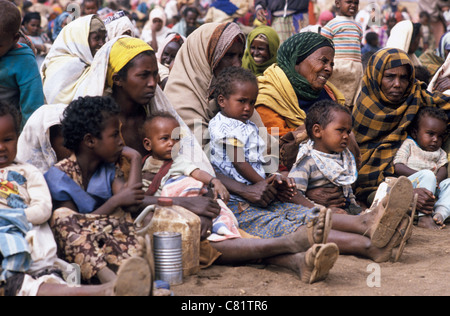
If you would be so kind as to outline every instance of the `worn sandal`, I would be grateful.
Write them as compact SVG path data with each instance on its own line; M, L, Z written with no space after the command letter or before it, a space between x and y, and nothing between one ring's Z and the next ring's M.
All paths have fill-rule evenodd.
M306 265L308 270L303 272L301 278L303 282L311 284L326 279L327 276L337 260L339 255L339 250L336 244L332 243L326 244L315 244L306 252L305 257Z
M308 240L311 247L315 244L326 244L328 239L329 234L331 230L332 224L332 211L329 209L323 208L319 211L319 215L312 220L308 222L307 226ZM321 237L317 238L316 231L322 229L324 230Z
M412 234L413 225L414 221L414 216L415 218L417 204L418 194L414 194L414 199L411 216L408 218L409 222L407 227L405 231L403 233L403 237L400 243L399 248L395 257L395 258L394 262L398 262L398 261L402 255L407 242L410 238Z
M122 263L117 273L117 278L114 285L114 296L150 296L152 288L153 282L152 274L147 261L143 258L139 257L131 257Z
M410 208L413 198L413 188L412 184L408 178L403 176L398 179L391 189L388 196L376 207L382 208L378 212L370 237L373 245L379 248L383 248L390 242L400 223Z

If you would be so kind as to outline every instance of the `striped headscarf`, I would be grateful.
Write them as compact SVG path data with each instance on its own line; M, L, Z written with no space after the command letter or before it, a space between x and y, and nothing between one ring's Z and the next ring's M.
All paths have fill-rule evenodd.
M394 175L393 159L397 151L407 136L407 129L421 107L426 106L438 106L450 114L450 98L438 92L430 93L426 90L426 86L418 82L415 78L414 66L407 53L399 49L393 48L385 48L374 54L369 61L363 80L362 91L353 110L354 132L361 151L362 159L362 166L360 170L356 194L364 197L376 190L379 184L383 182L385 178ZM410 83L405 93L403 100L396 105L389 101L380 89L385 70L406 65L409 69Z
M305 59L317 50L322 47L328 46L334 49L334 45L332 41L319 34L311 32L306 32L304 33L299 33L292 36L282 44L279 50L277 59L279 67L282 69L288 78L298 97L303 100L314 100L318 98L321 92L313 90L309 82L295 70L295 66Z

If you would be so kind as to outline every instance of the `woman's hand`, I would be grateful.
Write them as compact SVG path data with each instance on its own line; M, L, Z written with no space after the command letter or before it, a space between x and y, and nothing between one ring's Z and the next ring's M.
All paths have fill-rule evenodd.
M264 208L271 204L276 198L278 193L274 186L269 182L270 178L259 182L253 185L246 186L245 191L241 192L240 196L247 200L249 202L257 205Z
M417 206L417 210L425 214L430 215L431 215L434 209L435 199L435 197L432 192L424 188L418 188L414 189L414 194L418 194Z
M271 183L277 191L278 192L277 196L280 201L285 202L290 202L292 199L297 193L296 185L295 180L284 175L280 174L274 174L273 176L268 179L272 179Z

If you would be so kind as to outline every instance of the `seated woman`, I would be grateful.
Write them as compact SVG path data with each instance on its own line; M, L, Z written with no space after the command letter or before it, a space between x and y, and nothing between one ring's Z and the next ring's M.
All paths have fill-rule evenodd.
M277 135L281 137L303 126L307 111L314 103L323 99L333 100L344 105L343 95L327 80L332 76L334 55L334 46L332 42L321 35L310 32L295 34L282 44L278 52L278 64L270 66L266 71L264 75L258 78L260 90L256 104L256 109L267 129L278 128L278 133L273 131L271 135Z
M280 44L280 40L278 34L270 26L259 26L249 33L247 40L247 47L244 54L242 65L243 68L251 70L256 76L261 76L268 67L277 62L277 54Z
M105 43L106 33L106 28L103 22L96 15L89 15L78 18L63 28L61 32L52 46L43 63L41 70L45 97L48 104L58 104L56 103L69 104L74 98L74 93L88 71L96 53Z
M361 151L362 161L355 193L360 200L365 201L378 187L386 178L394 176L394 169L393 160L402 143L407 138L407 130L420 108L426 106L432 106L441 108L449 114L450 110L450 98L439 92L426 92L426 86L420 84L415 78L415 71L413 63L405 52L399 49L391 48L385 48L373 55L369 61L363 80L363 87L353 112L354 132ZM419 194L417 207L419 209L429 201L429 197L416 189Z

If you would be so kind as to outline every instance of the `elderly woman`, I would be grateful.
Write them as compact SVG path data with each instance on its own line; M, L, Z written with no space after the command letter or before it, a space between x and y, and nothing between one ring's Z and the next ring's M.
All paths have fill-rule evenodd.
M278 35L273 28L266 26L259 26L249 33L247 40L247 47L244 53L242 67L250 70L257 76L263 75L264 72L268 67L277 62L277 54L280 44L280 40Z
M362 91L353 110L354 126L354 132L361 151L362 159L362 166L359 171L356 194L362 200L366 200L387 177L394 176L393 158L407 136L407 129L420 108L426 106L440 107L450 114L450 98L439 92L426 92L427 87L416 80L414 65L405 51L393 48L386 48L375 53L369 61L363 81ZM418 209L427 202L427 198L419 192Z
M272 135L277 135L281 137L303 126L309 107L319 100L327 99L336 101L344 105L343 95L328 81L333 72L334 48L332 41L316 33L307 32L294 35L282 44L278 52L278 64L270 66L265 72L263 76L259 77L259 94L256 104L256 108L265 126L269 129L278 127L278 133L272 130Z

